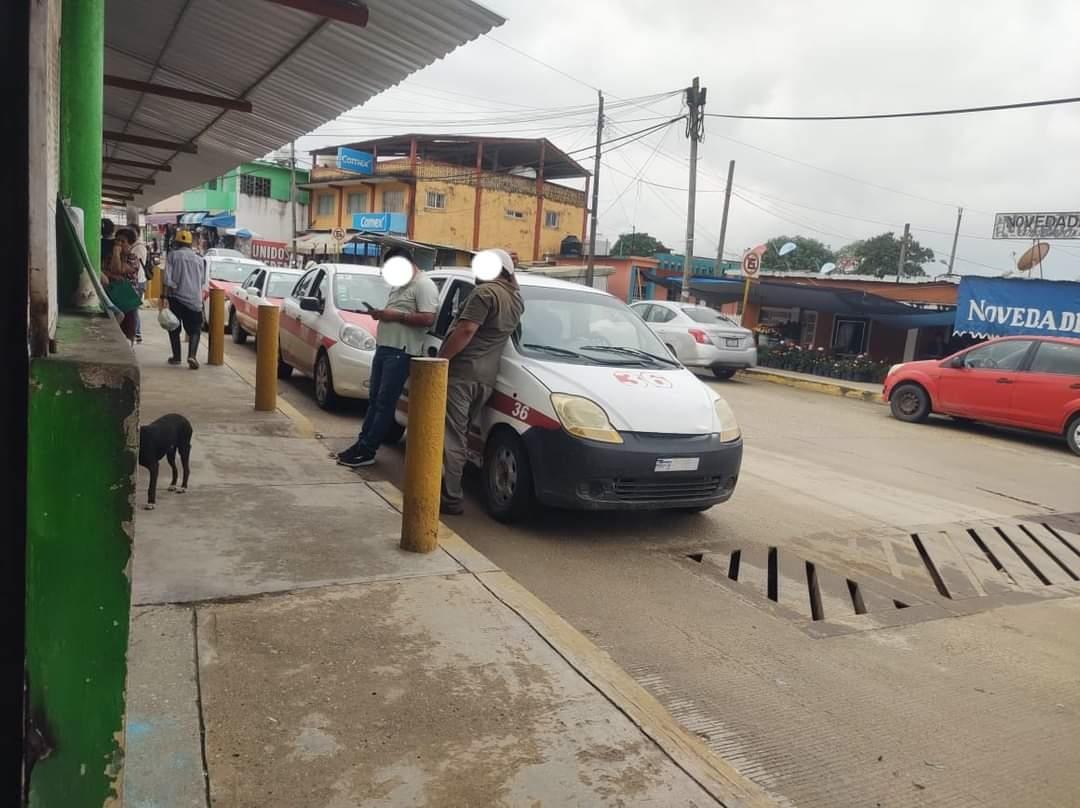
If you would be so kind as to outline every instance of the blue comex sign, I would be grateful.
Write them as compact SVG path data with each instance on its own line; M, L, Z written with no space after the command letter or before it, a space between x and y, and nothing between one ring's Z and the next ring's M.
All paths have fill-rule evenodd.
M337 153L337 165L340 170L358 174L369 175L373 174L374 168L374 158L372 154L340 146Z
M980 337L1019 335L1066 336L1071 337L1080 336L1080 283L1066 281L1028 280L964 276L960 285L954 331Z
M353 214L352 228L359 231L381 233L387 232L394 233L405 233L407 228L407 219L404 213L394 213L384 212L382 213L359 213Z

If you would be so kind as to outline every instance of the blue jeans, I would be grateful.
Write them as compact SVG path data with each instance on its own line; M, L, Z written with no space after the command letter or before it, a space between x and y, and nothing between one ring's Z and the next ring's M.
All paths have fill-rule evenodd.
M378 346L375 352L371 372L369 405L357 443L362 452L374 454L382 443L388 430L393 425L396 405L408 378L411 356L400 349L383 346Z

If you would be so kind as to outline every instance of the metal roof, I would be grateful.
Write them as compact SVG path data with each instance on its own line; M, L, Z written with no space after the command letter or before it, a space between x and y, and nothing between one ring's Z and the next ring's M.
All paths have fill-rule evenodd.
M361 27L265 0L108 0L106 14L105 75L252 102L250 113L108 85L104 89L104 131L195 144L198 153L109 141L105 143L105 171L153 181L154 185L143 184L129 204L144 207L216 176L245 161L261 157L362 103L469 41L505 22L502 17L469 0L367 0L368 23ZM172 166L170 171L110 164L112 158Z

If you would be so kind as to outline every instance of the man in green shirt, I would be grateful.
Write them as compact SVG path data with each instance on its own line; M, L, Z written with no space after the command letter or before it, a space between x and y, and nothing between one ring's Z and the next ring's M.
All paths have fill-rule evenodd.
M509 254L502 250L493 250L501 259L502 271L493 281L479 282L465 302L438 355L449 360L441 508L443 513L458 514L463 513L462 473L467 457L467 437L470 424L475 420L494 389L503 350L508 340L519 325L524 309L521 293L514 276L514 264Z

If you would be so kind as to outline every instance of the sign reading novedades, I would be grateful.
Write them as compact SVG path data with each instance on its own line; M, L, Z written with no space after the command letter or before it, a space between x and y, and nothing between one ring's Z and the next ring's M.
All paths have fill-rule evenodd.
M1080 282L1008 279L965 276L960 285L954 331L978 336L1034 335L1080 337Z
M993 239L1080 239L1080 212L1048 212L1044 213L996 213L993 233Z

